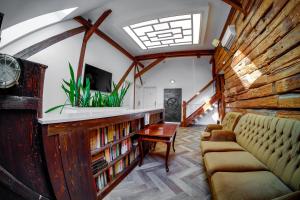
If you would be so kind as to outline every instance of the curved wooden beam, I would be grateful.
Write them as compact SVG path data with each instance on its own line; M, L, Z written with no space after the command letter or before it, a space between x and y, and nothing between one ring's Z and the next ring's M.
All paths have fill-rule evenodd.
M189 50L187 51L181 51L169 52L159 53L144 55L137 56L135 57L137 61L143 60L156 59L161 58L176 57L180 57L197 56L210 56L214 54L214 50Z
M118 50L123 54L130 59L135 62L137 61L133 55L132 55L125 49L111 38L106 34L100 30L98 29L96 29L95 32L96 34L107 42ZM75 20L86 27L89 28L92 26L90 22L87 21L87 20L80 16L78 16L73 19ZM138 62L136 63L143 68L144 68L144 65L142 63Z
M97 20L94 25L91 25L86 32L85 32L81 49L80 54L79 62L77 72L77 81L82 74L83 64L85 55L86 47L88 41L92 35L98 28L103 22L110 14L113 11L109 9L110 10L106 10Z
M87 29L86 28L85 26L81 26L64 32L56 35L44 40L39 42L24 49L14 55L14 56L19 58L26 59L47 48L63 40L78 34L83 32Z
M241 11L242 13L246 14L246 12L243 8L241 2L238 0L222 0L222 1L231 6L237 10Z
M136 65L136 62L132 62L132 63L128 68L126 72L124 74L121 79L118 83L116 87L118 90L120 88L123 83L130 72Z
M158 64L166 58L162 57L157 59L151 63L146 67L138 73L135 75L135 79L141 76L148 71Z

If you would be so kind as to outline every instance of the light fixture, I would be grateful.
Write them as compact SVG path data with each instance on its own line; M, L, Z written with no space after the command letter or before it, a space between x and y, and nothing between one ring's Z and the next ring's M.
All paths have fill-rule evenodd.
M213 39L212 44L214 47L218 47L220 43L220 40L216 39Z
M135 34L128 26L127 26L123 28L131 37L140 47L140 48L145 49L147 49L145 46Z
M199 14L193 14L193 44L197 44L199 43L200 31L201 15Z
M172 78L170 81L171 84L174 84L175 82L174 78L173 80Z
M127 33L138 45L142 49L150 49L155 48L172 46L185 45L200 44L200 39L201 27L202 13L192 14L180 15L171 17L167 17L150 20L127 26L123 27L123 28Z
M70 8L57 11L38 16L9 27L3 30L2 33L2 39L0 44L0 48L1 48L18 39L30 33L50 25L58 22L65 18L68 15L77 9L79 7L72 7L74 8Z
M212 45L215 47L221 46L223 48L227 51L230 49L234 41L236 34L235 25L229 25L226 30L224 35L221 41L217 39L215 39L212 41Z

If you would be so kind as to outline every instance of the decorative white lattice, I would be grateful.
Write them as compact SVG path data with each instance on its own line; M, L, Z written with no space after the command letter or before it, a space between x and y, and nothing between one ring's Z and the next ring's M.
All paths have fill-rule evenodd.
M139 23L124 27L123 28L136 43L143 49L147 49L163 47L183 45L199 44L200 30L201 14L188 14L178 16L170 17L155 19Z

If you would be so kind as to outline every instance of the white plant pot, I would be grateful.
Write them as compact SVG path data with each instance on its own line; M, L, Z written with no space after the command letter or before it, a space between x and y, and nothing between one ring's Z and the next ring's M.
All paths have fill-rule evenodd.
M62 112L63 113L68 113L66 114L73 113L90 113L107 112L124 112L129 110L128 108L124 107L79 107L65 106Z

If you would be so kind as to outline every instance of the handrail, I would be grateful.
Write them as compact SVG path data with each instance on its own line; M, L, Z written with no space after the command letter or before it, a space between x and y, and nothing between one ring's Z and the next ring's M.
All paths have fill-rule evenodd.
M186 100L186 104L188 104L198 96L206 89L216 80L214 79L213 79L208 83L201 89L192 97L187 101Z
M204 112L204 107L207 103L206 102L203 104L195 111L188 116L187 115L187 105L190 103L213 83L216 82L215 94L211 97L210 98L209 103L213 103L221 98L221 84L220 80L221 80L219 76L217 76L214 78L209 82L196 94L187 101L183 101L182 106L182 113L183 113L182 117L182 121L181 125L184 127L188 125L192 119L193 118L194 118L202 112Z

